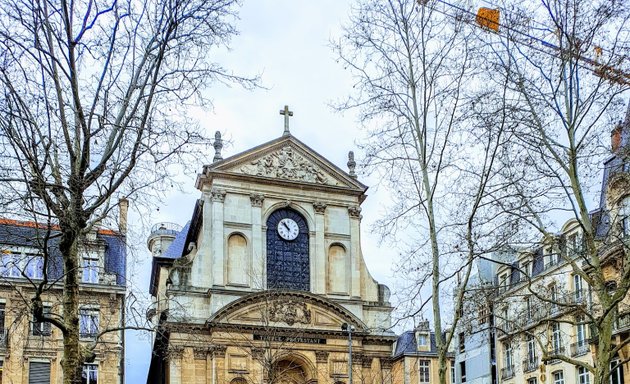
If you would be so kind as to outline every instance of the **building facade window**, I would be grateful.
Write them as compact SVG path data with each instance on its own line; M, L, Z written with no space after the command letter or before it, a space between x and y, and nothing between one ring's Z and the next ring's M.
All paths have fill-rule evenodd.
M44 263L43 256L32 252L23 252L7 250L4 250L0 261L0 277L17 278L25 277L32 279L43 279L43 267Z
M460 369L461 381L462 383L466 382L466 366L465 361L461 362L460 363Z
M510 342L506 342L503 344L504 352L504 361L505 367L509 369L512 367L513 363L513 354L512 347Z
M537 379L534 377L527 379L527 384L537 384Z
M617 356L610 364L610 376L609 380L610 384L624 384L624 379L623 366L621 361Z
M556 322L555 321L552 325L552 341L553 353L556 354L561 354L563 353L562 342L560 326L560 323Z
M51 373L51 364L48 362L29 362L29 375L28 384L50 384L51 382L50 371Z
M33 315L32 328L32 336L50 336L52 331L51 323L47 322L39 322ZM47 305L44 305L43 310L43 314L46 315L50 314L51 310L51 307Z
M573 276L574 294L576 303L580 303L584 300L584 296L583 285L584 287L583 279L580 275L576 274Z
M577 384L590 384L590 374L586 368L582 367L578 367L577 370L577 375L578 377Z
M83 384L98 384L98 365L96 364L85 364L83 367L81 382Z
M553 377L553 384L565 384L564 380L564 376L563 371L556 371L552 373Z
M430 381L430 361L426 360L420 360L418 364L419 364L419 382L422 383L429 383Z
M99 283L99 261L98 254L90 252L86 252L82 258L82 283L90 283L94 284Z
M99 331L99 310L92 308L81 308L79 315L79 332L81 338L95 338Z
M527 360L530 364L534 364L536 360L536 356L535 341L534 337L532 335L528 335L527 338Z
M455 361L451 359L450 364L451 383L451 384L455 384L456 380L456 376Z
M576 318L576 340L579 346L583 346L586 342L586 326L583 315L580 317Z
M428 338L426 334L419 334L418 337L418 346L427 346L428 344Z

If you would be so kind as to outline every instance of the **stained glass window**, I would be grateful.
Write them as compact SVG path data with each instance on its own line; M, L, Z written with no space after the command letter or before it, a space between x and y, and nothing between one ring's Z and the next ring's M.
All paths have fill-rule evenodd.
M308 225L303 217L295 211L287 208L283 208L272 213L267 220L267 287L270 289L282 289L308 291L310 290L309 233ZM285 218L289 218L296 222L299 228L299 234L294 240L284 240L278 233L277 227L280 221Z

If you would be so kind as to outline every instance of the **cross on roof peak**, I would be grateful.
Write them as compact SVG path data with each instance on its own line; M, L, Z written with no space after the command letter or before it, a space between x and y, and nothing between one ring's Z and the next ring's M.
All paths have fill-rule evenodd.
M280 110L280 115L284 115L284 130L283 135L288 135L290 134L289 127L289 117L293 116L293 111L290 111L288 105L284 105L284 109Z

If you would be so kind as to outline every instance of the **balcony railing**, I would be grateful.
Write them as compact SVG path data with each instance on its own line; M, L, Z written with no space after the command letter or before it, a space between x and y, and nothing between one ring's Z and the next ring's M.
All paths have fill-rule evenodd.
M628 328L630 328L630 313L626 313L624 314L619 316L615 322L614 326L615 330L615 331L619 331L624 330Z
M501 378L503 380L505 380L513 378L515 375L514 366L512 365L510 365L505 367L500 370Z
M589 343L589 339L584 339L586 340L579 341L570 345L571 355L572 357L576 357L586 355L590 350Z
M564 355L565 353L565 347L563 346L559 346L552 348L549 352L549 354L554 355ZM556 364L561 362L561 360L559 359L548 360L548 364Z
M532 359L528 358L528 359L523 360L522 366L523 368L523 372L526 373L532 372L539 368L539 364L538 359L539 358L535 357Z
M80 332L79 337L80 335L80 339L95 339L98 333L99 332Z

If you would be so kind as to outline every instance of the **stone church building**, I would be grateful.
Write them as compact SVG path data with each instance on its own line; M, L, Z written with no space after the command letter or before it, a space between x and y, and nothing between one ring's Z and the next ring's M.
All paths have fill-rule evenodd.
M363 258L360 241L361 207L367 187L358 181L354 171L354 161L350 153L347 172L337 167L288 132L289 110L285 107L285 132L281 137L225 159L221 155L221 139L217 132L214 163L204 166L195 183L200 193L192 217L184 227L166 223L154 227L147 242L153 257L150 291L155 301L149 313L157 328L147 383L191 384L256 383L349 383L349 338L352 346L352 381L356 383L391 383L391 350L396 337L390 330L392 308L389 302L389 289L372 278Z

